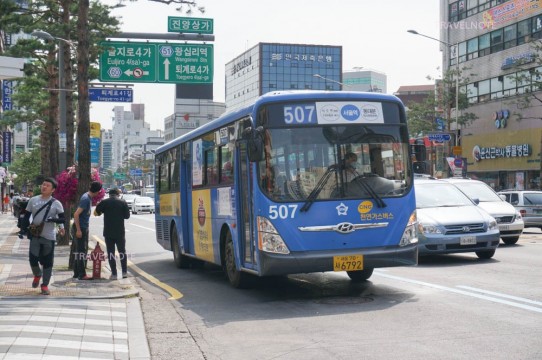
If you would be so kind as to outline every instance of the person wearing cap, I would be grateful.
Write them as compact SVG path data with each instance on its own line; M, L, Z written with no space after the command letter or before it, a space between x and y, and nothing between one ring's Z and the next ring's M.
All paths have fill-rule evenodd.
M95 209L94 215L99 216L104 213L104 227L103 234L106 244L108 260L111 271L111 280L118 280L115 252L115 246L119 254L123 278L127 278L127 259L126 250L125 229L124 220L130 218L130 211L126 201L119 198L119 192L116 188L109 189L109 198L100 202Z
M73 278L76 278L80 280L90 280L93 278L86 275L86 264L88 248L89 228L89 220L91 212L92 202L92 198L98 195L102 188L102 184L97 181L93 181L90 185L89 191L81 196L78 207L74 214L74 223L76 228L75 245L75 249L74 254L75 258L74 263L74 273Z

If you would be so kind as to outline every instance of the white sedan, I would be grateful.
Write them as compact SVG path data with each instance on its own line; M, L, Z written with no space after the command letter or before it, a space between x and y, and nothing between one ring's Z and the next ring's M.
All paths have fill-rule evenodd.
M140 212L147 212L151 213L151 214L155 212L155 204L153 199L149 197L143 196L138 197L134 198L132 206L132 214L136 214Z

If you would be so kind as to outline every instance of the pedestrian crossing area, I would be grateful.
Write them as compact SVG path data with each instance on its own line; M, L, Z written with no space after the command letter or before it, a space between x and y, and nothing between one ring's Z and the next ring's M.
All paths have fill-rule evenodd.
M0 303L0 360L15 359L46 359L53 360L76 359L129 359L128 337L128 302L138 299L59 299L51 298L25 299L1 298Z

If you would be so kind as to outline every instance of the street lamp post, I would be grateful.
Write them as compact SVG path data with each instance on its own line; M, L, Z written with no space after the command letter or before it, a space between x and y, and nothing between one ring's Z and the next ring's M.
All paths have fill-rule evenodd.
M448 46L449 50L449 58L451 58L451 50L452 46L455 47L455 60L457 72L455 82L455 129L456 133L455 140L455 145L458 146L459 144L459 129L458 124L459 102L459 54L458 43L452 44L430 36L420 33L415 30L408 30L407 32L434 40L439 42Z
M343 87L349 87L349 85L343 83L332 79L327 78L319 74L313 74L313 77L319 78L325 81L327 81L335 83L340 85L341 86L341 90L343 90Z
M59 120L60 124L59 141L59 148L60 152L59 163L59 168L61 172L67 168L67 139L66 128L67 124L66 91L72 91L65 89L64 58L64 45L65 43L72 47L74 46L71 41L61 38L53 36L47 32L39 30L31 32L32 35L45 40L52 41L58 41L58 55L59 89L58 88L59 96Z

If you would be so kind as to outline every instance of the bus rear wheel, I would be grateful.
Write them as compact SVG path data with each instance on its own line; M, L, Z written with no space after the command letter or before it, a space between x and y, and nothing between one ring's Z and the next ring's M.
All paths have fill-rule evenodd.
M171 236L172 248L174 257L174 261L177 268L185 269L189 267L190 263L190 258L185 255L183 255L180 249L179 243L179 239L177 234L177 230L175 226L173 226Z
M231 285L236 288L250 288L253 284L253 277L249 274L240 271L236 268L234 247L232 238L231 233L228 232L226 236L225 243L226 241L225 248L224 266L226 274Z
M361 282L365 281L369 279L373 273L374 268L368 268L370 269L366 269L359 271L347 271L347 274L350 278L352 282Z

